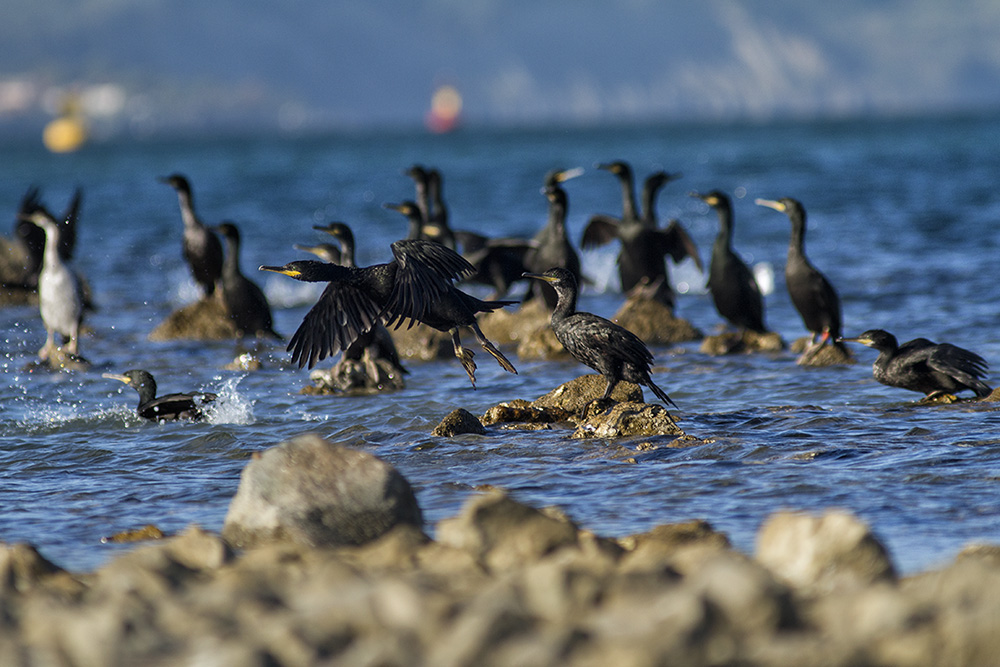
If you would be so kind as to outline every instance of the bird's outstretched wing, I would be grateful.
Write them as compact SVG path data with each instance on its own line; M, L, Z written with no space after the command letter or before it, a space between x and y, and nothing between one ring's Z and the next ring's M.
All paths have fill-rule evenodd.
M686 257L691 257L699 271L704 271L702 261L697 247L693 240L679 221L675 219L670 221L667 227L659 231L659 237L663 253L670 255L674 262L680 262Z
M418 322L423 319L433 303L453 288L453 282L473 274L476 270L467 260L457 253L437 243L420 240L401 240L390 244L397 265L390 296L381 314L386 321L386 326L398 325L405 319Z
M601 214L596 214L590 218L584 230L581 242L581 246L586 249L607 244L618 237L621 220L612 216Z
M287 349L291 354L292 361L300 368L307 365L310 369L319 361L346 348L363 333L372 328L379 320L381 308L361 290L347 282L335 281L328 284L318 301L306 315L288 343Z

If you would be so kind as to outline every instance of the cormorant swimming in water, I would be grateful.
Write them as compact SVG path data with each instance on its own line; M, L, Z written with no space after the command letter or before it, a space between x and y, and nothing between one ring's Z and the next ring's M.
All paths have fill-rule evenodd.
M524 256L524 267L527 272L538 274L552 268L560 267L570 270L578 284L581 279L581 270L579 257L568 238L566 230L566 218L568 207L568 199L565 191L560 184L582 173L582 169L554 170L546 175L542 192L549 201L547 224L535 235L531 247ZM524 303L540 293L549 309L554 309L558 301L557 293L547 282L531 282L532 287L525 296Z
M715 210L719 216L720 228L713 244L709 273L708 286L719 314L736 327L765 334L763 299L758 285L750 268L736 255L731 246L733 231L733 216L729 197L717 189L706 194L690 193L694 197L699 198Z
M621 219L606 215L593 215L585 228L582 243L585 248L606 244L617 237L621 244L617 262L622 291L626 293L645 287L651 289L651 296L672 309L676 304L664 258L669 254L676 263L690 256L701 271L702 263L696 246L679 221L673 219L665 229L659 229L655 206L657 193L668 182L680 178L680 174L669 174L663 171L654 172L645 181L642 194L643 212L639 215L635 205L632 170L626 163L619 161L597 167L610 171L619 177L622 186L623 212Z
M624 380L648 387L662 402L677 407L666 393L653 382L649 375L653 357L642 340L626 329L606 319L590 313L576 311L577 293L576 279L571 272L563 268L552 268L541 274L525 273L526 277L542 280L552 285L558 294L558 302L551 316L551 325L557 339L576 360L601 373L609 381L602 399L608 399L617 383Z
M853 338L840 338L841 342L856 342L878 350L879 354L873 365L874 380L886 385L923 393L928 399L947 394L955 394L965 389L970 389L980 398L988 396L993 390L981 380L986 376L987 362L979 355L963 348L947 343L936 344L926 338L917 338L899 346L896 337L882 329L873 329Z
M215 290L216 282L221 278L223 262L223 248L217 236L200 221L194 210L192 190L186 177L179 173L158 179L174 188L177 192L182 218L184 224L183 255L189 266L195 280L202 288L205 296L211 296Z
M58 247L60 258L64 261L70 261L73 256L79 212L83 191L78 187L60 220L46 209L41 201L39 188L33 186L27 191L22 199L15 228L15 235L21 242L26 250L28 263L25 267L24 285L36 288L43 261L46 234L43 229L28 219L34 211L40 211L47 217L57 221L59 228L59 242Z
M388 263L362 267L346 267L309 260L292 262L283 266L263 266L259 269L283 274L302 281L329 283L317 303L308 313L288 344L294 362L311 367L318 361L347 347L360 335L382 320L389 326L397 328L406 320L423 323L438 330L450 332L456 355L461 361L474 387L476 366L472 351L462 347L458 327L469 326L485 350L490 353L505 370L516 374L515 368L483 334L476 320L476 313L489 312L517 302L509 301L482 301L457 289L452 283L472 271L472 266L458 254L437 243L417 240L402 240L390 244L395 259Z
M812 334L812 346L821 346L829 342L841 348L842 344L835 341L841 336L842 310L838 294L825 276L811 264L805 253L806 212L800 202L790 197L777 200L756 199L755 203L785 213L791 222L791 233L785 270L786 287L793 304L799 313L806 327Z
M37 208L26 214L26 220L44 230L45 240L42 265L38 278L38 294L40 314L47 331L46 344L37 352L40 359L47 360L58 347L55 341L56 332L68 340L67 352L73 355L79 354L79 336L85 305L81 283L77 275L62 258L59 251L61 226L45 209Z
M215 228L225 241L226 250L220 284L223 302L229 316L236 328L239 337L266 335L282 341L282 336L274 331L271 309L265 295L259 286L242 274L239 263L240 243L240 234L236 225L230 222L224 222Z
M366 332L362 332L343 352L342 358L355 361L363 361L366 353L371 360L383 359L388 362L402 374L409 374L408 370L403 367L396 347L390 333L381 322L377 322ZM336 260L326 259L325 261L347 267L356 267L354 239L353 233L347 224L340 222L334 222L326 225L315 225L314 229L328 233L340 242L339 248L330 244L321 244L319 253L314 249L305 249L322 258L334 255L327 249L331 248L336 251Z
M186 420L199 421L203 416L201 405L215 400L217 395L209 392L175 393L156 397L157 386L153 376L145 370L133 369L122 374L104 373L101 377L117 380L133 387L139 393L139 403L137 409L139 416L151 421Z

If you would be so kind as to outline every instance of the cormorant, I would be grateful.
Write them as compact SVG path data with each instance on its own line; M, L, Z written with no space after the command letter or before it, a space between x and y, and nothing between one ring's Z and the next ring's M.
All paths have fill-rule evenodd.
M259 286L242 274L239 263L240 243L240 234L236 225L230 222L223 222L215 228L225 241L226 249L220 284L223 302L227 312L235 327L239 337L268 335L278 340L283 340L282 336L274 331L272 315L268 301Z
M936 344L926 338L917 338L899 346L896 337L882 329L873 329L853 338L839 338L843 342L856 342L878 350L879 354L873 365L873 377L882 384L923 393L928 399L945 394L955 394L965 389L970 389L980 398L988 396L993 390L981 380L986 376L988 364L980 355L948 343Z
M189 266L195 280L203 289L205 296L211 296L215 290L216 282L221 278L223 262L223 248L217 236L200 221L195 212L193 204L193 196L189 182L186 177L179 173L158 179L176 189L184 225L183 255Z
M76 229L82 196L82 191L79 187L75 189L74 194L60 220L46 209L41 201L39 187L31 186L22 199L15 228L15 235L24 246L28 256L28 263L25 267L24 282L29 287L37 286L38 276L42 266L46 236L45 231L27 218L35 211L40 209L46 217L57 221L59 228L59 255L63 261L71 261L75 247Z
M395 259L388 263L364 267L345 267L309 260L292 262L283 266L261 266L260 269L283 274L301 281L329 283L317 303L308 313L288 344L294 362L311 367L318 361L347 347L360 335L380 320L397 329L407 319L411 327L416 321L451 334L456 356L460 359L474 387L476 366L472 351L462 347L458 327L469 326L485 350L490 353L505 370L516 374L515 368L483 334L476 320L475 313L490 312L516 301L483 301L458 290L452 283L472 271L472 266L458 254L437 243L418 240L402 240L390 244Z
M359 362L364 359L366 350L370 359L384 359L403 374L410 372L402 366L395 343L386 327L380 322L376 322L369 330L360 334L343 352L342 358ZM340 222L334 222L326 225L315 225L314 229L328 233L340 242L340 247L322 243L320 253L313 249L306 249L322 258L333 255L326 248L334 248L338 258L334 261L327 259L325 261L347 267L356 267L354 238L353 233L347 224Z
M581 279L581 270L579 257L568 238L566 230L566 218L568 207L568 199L565 191L560 184L582 173L581 169L551 171L546 175L542 192L549 201L547 224L534 236L531 248L525 253L524 266L527 272L538 274L552 268L564 268L570 271L578 284ZM545 282L531 282L532 287L525 296L525 302L537 294L541 294L549 309L554 309L558 301L556 290Z
M720 229L714 241L710 264L708 286L719 314L736 327L760 333L765 333L763 297L751 269L732 251L733 221L731 203L728 196L716 189L706 194L690 193L694 197L699 198L715 210L719 216Z
M38 278L38 293L40 314L47 331L46 343L38 352L39 359L46 360L58 347L55 341L56 332L68 340L67 351L74 356L79 354L79 335L85 306L81 282L76 274L59 254L61 226L44 208L36 208L26 215L27 220L44 230L45 236L42 266Z
M829 341L838 347L843 344L835 342L841 337L842 310L839 298L833 286L823 274L811 264L805 253L806 212L800 202L790 197L777 200L756 199L755 203L785 213L791 222L791 233L785 270L786 287L793 304L798 311L806 327L812 334L813 346L822 346Z
M430 203L428 191L428 176L427 171L422 165L414 164L404 172L408 176L414 181L416 200L415 205L418 209L420 214L421 226L429 222L431 213L430 208ZM414 236L410 238L420 238L420 236Z
M576 311L577 295L576 279L571 272L563 268L552 268L541 274L525 273L526 277L542 280L552 285L558 295L558 302L551 316L551 325L557 339L576 360L601 373L609 381L602 399L608 399L617 383L624 380L648 387L661 401L675 407L674 401L651 380L649 373L653 358L645 344L635 335L626 329L606 319L590 313Z
M701 271L702 263L696 246L679 221L673 219L666 228L659 229L655 205L658 192L668 182L680 178L680 174L669 174L663 171L654 172L645 180L642 194L643 210L641 215L637 212L633 190L633 178L631 168L625 163L621 161L597 166L610 171L619 177L622 186L623 212L621 219L599 214L592 216L584 230L582 245L586 248L603 245L617 238L621 244L617 262L622 291L627 293L637 288L645 287L652 289L651 296L672 309L676 304L665 261L667 254L677 263L690 256Z
M122 374L104 373L101 377L117 380L133 387L139 393L139 403L136 411L140 416L151 421L184 420L199 421L203 416L201 405L215 400L217 395L209 392L175 393L156 397L157 386L153 376L145 370L133 369Z

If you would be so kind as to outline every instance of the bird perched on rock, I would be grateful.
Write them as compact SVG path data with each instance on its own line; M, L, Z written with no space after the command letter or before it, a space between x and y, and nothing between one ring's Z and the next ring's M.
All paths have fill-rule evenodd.
M600 316L576 310L578 292L576 280L571 272L563 268L552 268L541 274L525 273L526 277L542 280L552 285L558 296L558 301L551 317L551 325L556 337L569 353L578 361L601 373L608 381L607 389L600 400L609 399L614 388L622 379L648 388L664 403L676 407L671 398L650 379L650 371L653 358L643 341L626 329Z
M42 265L38 278L38 294L40 314L47 331L46 344L37 352L40 359L47 360L60 349L55 340L57 332L67 340L66 351L73 356L79 355L79 337L85 305L83 291L80 279L59 253L62 226L44 208L38 207L20 215L29 222L44 230L45 240Z
M971 390L980 398L988 396L993 390L984 381L988 364L981 356L966 349L947 343L936 343L924 338L918 338L899 345L895 336L881 329L873 329L853 338L840 338L844 342L856 342L880 351L873 365L874 380L886 385L923 393L929 399L948 394L956 394L965 389Z
M213 401L217 398L216 394L207 392L175 393L156 397L157 385L151 373L140 369L133 369L122 374L104 373L102 377L120 381L134 388L140 396L136 414L150 421L188 420L197 421L203 418L202 405Z
M786 287L793 304L799 313L806 327L812 334L812 349L830 343L839 346L844 345L836 341L841 337L842 312L840 300L836 291L827 278L811 264L805 253L804 245L805 241L806 213L800 202L790 197L777 200L756 199L755 203L785 213L791 222L791 233L785 270Z
M394 261L365 267L348 267L309 260L297 261L281 266L261 266L259 269L283 274L301 281L329 283L317 303L309 312L287 346L294 362L311 367L318 361L345 348L380 321L397 328L405 321L423 323L437 330L450 333L455 351L475 388L475 364L472 351L462 347L458 327L469 326L485 350L490 353L505 370L516 374L516 369L482 333L476 320L476 313L489 312L517 302L511 301L483 301L457 289L452 283L472 271L472 266L458 254L435 242L416 240L401 240L391 244Z
M201 222L194 209L192 191L188 179L180 174L174 174L159 180L174 188L177 193L184 227L182 249L183 255L189 266L195 280L201 287L206 297L214 294L216 283L221 277L223 264L223 247L217 236Z
M268 336L282 341L282 336L274 331L271 309L265 295L258 285L243 275L240 269L239 257L240 249L240 234L236 225L230 222L225 222L214 228L226 242L226 250L220 282L223 302L240 338L248 336Z
M619 178L622 190L623 210L621 218L600 214L591 217L584 230L582 245L586 248L603 245L617 238L621 244L617 261L622 291L627 293L639 288L650 288L652 297L673 309L675 300L664 258L668 255L677 263L690 256L700 271L702 267L698 249L679 221L673 219L666 228L659 228L655 205L657 193L667 183L681 176L658 170L645 180L642 196L643 212L639 212L635 202L632 170L626 162L617 161L597 166L614 174Z
M733 218L731 203L728 196L716 189L705 194L691 193L691 196L701 199L718 213L720 228L714 242L709 270L708 286L717 310L722 317L738 328L765 334L763 297L752 271L732 250Z

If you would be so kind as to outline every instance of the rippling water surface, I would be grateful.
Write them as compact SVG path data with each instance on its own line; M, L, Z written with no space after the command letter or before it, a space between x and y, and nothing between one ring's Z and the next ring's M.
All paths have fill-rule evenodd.
M412 184L401 171L416 161L442 169L453 225L497 235L532 234L546 219L546 202L539 189L546 170L581 165L588 172L567 184L574 242L590 213L620 211L619 189L611 174L589 168L597 161L627 159L642 178L655 169L684 172L683 180L668 185L659 200L661 218L680 217L708 258L717 218L687 191L718 188L734 194L737 250L776 281L767 299L767 323L790 342L805 332L785 293L782 275L789 228L786 216L753 205L754 198L800 198L810 215L806 251L842 294L848 334L880 326L905 339L920 336L962 344L1000 365L995 281L1000 230L1000 121L993 119L920 119L890 122L709 127L699 126L551 131L467 131L439 137L414 133L290 139L214 140L94 145L75 155L53 156L33 147L7 147L0 168L0 208L11 222L24 189L38 183L50 208L61 210L76 184L85 190L75 264L91 281L99 306L80 349L94 364L86 373L26 372L45 335L36 307L0 308L3 348L0 411L0 540L29 540L58 563L73 568L95 568L121 548L99 544L102 536L150 523L172 532L194 522L218 531L249 454L307 430L372 452L394 463L414 484L429 524L453 513L477 486L498 485L529 504L558 504L578 522L608 536L634 533L670 521L705 518L748 551L761 521L775 509L849 508L870 522L904 572L940 564L970 541L1000 541L1000 415L987 405L915 406L916 395L875 384L871 377L872 351L859 347L857 366L814 369L797 367L792 354L705 357L695 343L656 349L656 380L678 404L683 427L706 444L636 453L632 442L574 441L565 432L505 433L437 440L429 430L455 406L479 414L503 399L535 397L586 371L574 363L514 360L521 374L510 376L480 352L479 389L472 391L458 361L410 362L407 390L374 397L315 397L298 395L308 373L291 367L280 343L263 346L264 369L253 374L222 370L238 353L233 343L149 342L146 336L173 310L197 296L180 255L181 224L174 192L155 178L179 170L192 178L197 209L206 221L235 220L244 233L243 269L261 284L276 308L277 330L290 335L318 293L318 287L252 271L258 264L281 264L301 256L290 246L321 241L312 224L341 219L356 228L361 264L388 260L387 244L405 234L404 220L380 204L412 197ZM207 423L151 425L134 416L135 391L100 374L139 367L153 371L163 392L198 389L220 393L220 404ZM610 317L621 304L613 273L614 247L584 254L584 268L599 287L584 294L581 307ZM681 290L678 314L710 333L720 322L690 261L672 272Z

